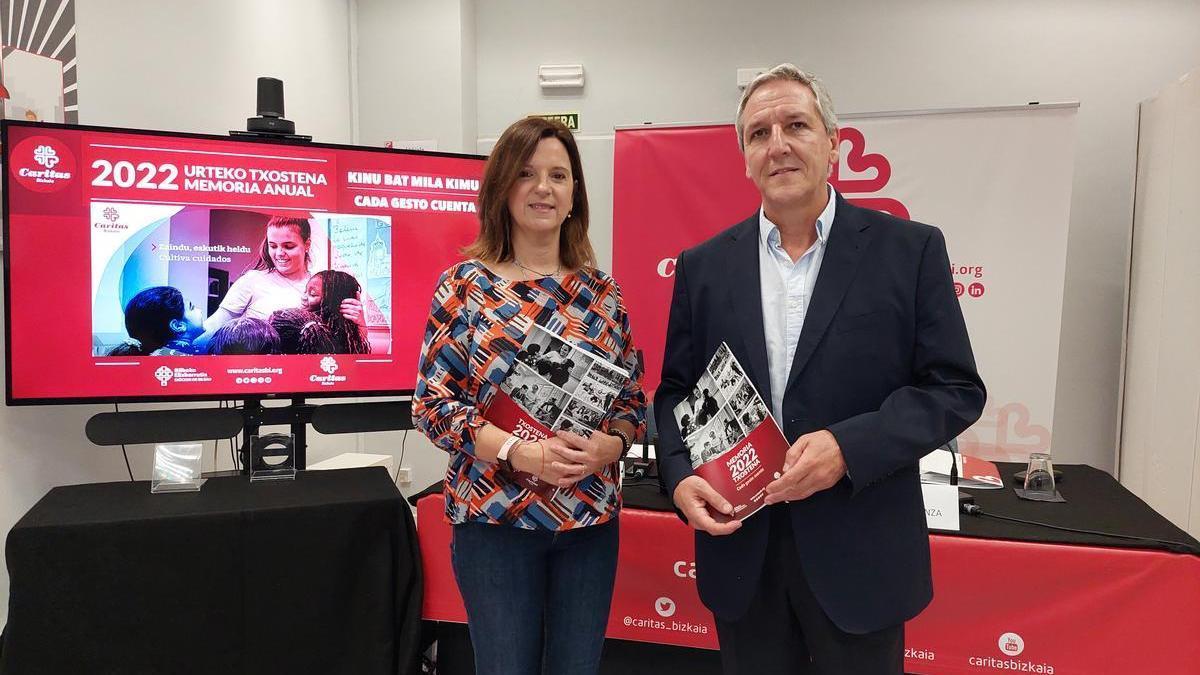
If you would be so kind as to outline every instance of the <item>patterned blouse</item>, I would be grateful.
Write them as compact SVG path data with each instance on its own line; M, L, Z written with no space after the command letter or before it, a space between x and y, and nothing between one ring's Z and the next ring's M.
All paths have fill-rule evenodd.
M573 344L633 374L616 398L607 420L627 420L641 433L645 418L646 401L641 386L642 372L633 347L627 313L617 283L604 272L588 268L562 278L513 281L497 276L476 259L455 265L442 274L435 292L423 342L412 409L415 426L450 455L444 492L446 521L456 524L470 521L507 524L526 529L565 530L602 523L617 515L620 503L615 463L546 499L510 481L497 464L475 457L475 435L486 421L483 414L516 359L517 351L535 323Z

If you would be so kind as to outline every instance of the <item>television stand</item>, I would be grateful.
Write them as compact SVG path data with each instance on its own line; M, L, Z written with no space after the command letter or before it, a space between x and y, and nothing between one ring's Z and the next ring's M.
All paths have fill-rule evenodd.
M296 396L286 406L263 406L264 397L246 397L241 408L208 408L110 412L100 413L87 420L85 435L94 444L104 446L156 443L191 442L231 438L242 432L243 439L240 451L242 470L234 473L249 473L250 438L259 434L260 426L289 425L294 436L295 467L300 471L307 467L307 428L310 423L316 431L325 434L356 433L412 429L411 414L411 401L361 402L322 404L306 403L304 397Z
M301 470L307 467L306 455L307 435L307 428L312 419L313 413L317 406L313 404L306 404L304 397L292 397L290 405L280 406L263 406L263 397L250 397L245 399L241 410L244 421L240 459L245 472L250 471L251 451L251 438L259 435L260 427L266 425L289 425L294 439L293 452L296 470Z

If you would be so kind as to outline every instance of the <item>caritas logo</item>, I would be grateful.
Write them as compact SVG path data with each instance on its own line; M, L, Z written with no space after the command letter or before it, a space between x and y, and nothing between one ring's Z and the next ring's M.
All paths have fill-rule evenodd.
M323 386L330 386L347 380L346 376L334 375L339 368L337 361L331 356L326 356L321 359L319 368L327 374L323 376L315 375L310 375L310 382L321 384Z
M53 192L63 189L76 175L76 162L72 152L60 140L46 136L33 136L22 141L16 146L11 156L11 170L13 175L22 186L30 190L43 193Z
M99 230L112 232L128 230L129 225L119 222L120 213L115 207L108 207L103 210L102 215L105 222L99 221L93 223L93 228Z

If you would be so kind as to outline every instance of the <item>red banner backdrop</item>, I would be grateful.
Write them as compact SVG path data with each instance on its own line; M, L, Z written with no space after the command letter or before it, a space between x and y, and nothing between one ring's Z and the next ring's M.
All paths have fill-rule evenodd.
M637 342L644 354L646 392L656 389L662 366L662 353L672 289L675 259L681 250L696 244L749 215L761 201L755 186L744 176L744 166L732 124L676 129L617 130L614 149L613 274L626 289L624 296Z
M752 214L760 203L759 193L745 175L744 164L732 124L684 127L619 130L616 134L614 155L614 274L628 290L624 295L637 338L645 357L645 388L652 393L660 375L675 259L679 252L702 241ZM852 203L909 218L908 209L899 201L873 194L884 188L891 178L891 166L883 155L866 153L864 133L851 126L839 129L844 158L831 174L830 183ZM845 180L838 177L842 163L848 171Z
M976 359L990 395L981 419L959 438L960 450L986 459L1024 461L1030 452L1048 452L1053 418L1072 176L1075 109L1068 106L1017 106L1008 108L886 113L845 117L839 132L839 162L833 167L829 182L851 203L939 226L945 234L950 254L950 271L971 336ZM733 125L635 127L616 131L614 150L613 270L623 287L637 344L645 354L647 391L657 388L677 255L754 213L760 204L758 193L746 176Z
M1162 552L1016 542L935 535L930 537L937 594L929 608L906 626L906 672L934 675L957 673L1030 673L1094 675L1141 673L1195 675L1200 667L1200 557ZM611 638L710 649L718 647L712 617L696 593L693 533L671 513L626 509L622 512L619 566L607 634ZM418 504L419 540L426 579L423 618L464 623L466 617L449 562L450 527L442 520L443 496L431 494Z

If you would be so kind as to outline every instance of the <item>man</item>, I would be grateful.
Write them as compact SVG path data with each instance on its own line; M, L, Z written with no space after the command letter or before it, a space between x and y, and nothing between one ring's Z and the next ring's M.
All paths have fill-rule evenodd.
M696 417L697 424L700 428L706 426L719 410L719 406L715 398L708 388L704 388L700 400L699 411Z
M685 413L682 416L680 420L679 431L681 437L684 438L691 436L694 430L691 420L691 416Z
M903 622L918 614L932 597L928 541L917 468L918 458L964 431L981 413L985 397L953 286L944 238L936 228L850 205L826 182L838 155L837 123L830 98L819 81L787 63L758 76L746 89L739 105L736 125L748 175L760 192L763 207L753 216L678 256L662 378L655 399L663 477L681 516L696 529L697 584L701 598L715 614L725 673L900 674L903 667ZM772 411L790 443L782 475L767 487L767 507L742 522L727 520L732 506L692 471L671 410L688 395L722 341L727 342Z

